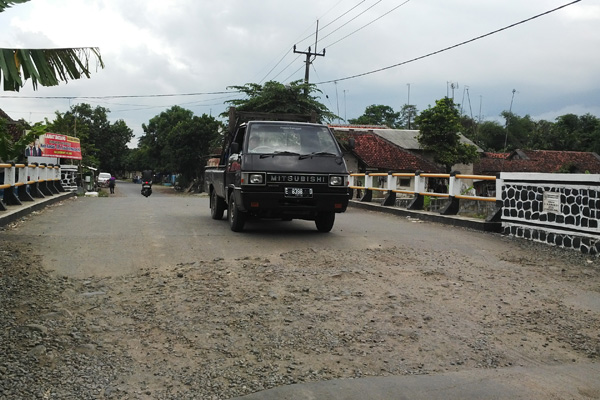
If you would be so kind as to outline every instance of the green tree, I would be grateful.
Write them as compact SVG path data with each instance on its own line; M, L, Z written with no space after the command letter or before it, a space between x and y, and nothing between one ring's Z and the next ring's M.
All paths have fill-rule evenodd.
M359 117L355 119L351 119L347 122L351 124L360 125L379 125L386 126L390 128L396 128L399 124L400 112L395 112L391 107L384 105L371 105L366 107L365 112Z
M549 141L549 139L552 135L554 128L554 123L545 120L541 120L534 123L533 127L533 131L529 134L529 142L527 146L528 149L539 150L552 150L552 145Z
M527 148L530 141L530 136L534 129L535 123L529 115L521 117L511 112L503 111L500 116L504 117L506 122L505 127L506 131L505 138L505 146L503 147L503 151L511 151L517 149Z
M82 150L82 157L84 165L98 166L102 171L117 173L124 171L129 148L126 146L133 137L133 133L123 120L118 120L112 125L108 120L109 109L98 106L94 109L88 104L82 103L71 106L70 110L64 113L55 112L55 120L47 126L50 131L80 138Z
M14 162L24 158L24 150L28 144L34 141L39 134L39 130L33 130L27 134L20 136L15 140L9 131L6 120L0 117L0 162Z
M415 105L404 104L400 111L400 115L397 122L396 127L400 129L408 129L413 130L418 129L418 125L413 121L418 114L418 110Z
M143 124L144 135L139 140L139 152L135 155L145 168L167 173L180 173L182 178L182 184L186 184L197 178L201 178L203 174L205 165L211 150L211 145L219 134L220 122L214 118L205 114L200 117L194 115L191 111L178 106L174 106L166 111L152 118L148 124Z
M104 68L104 64L101 57L99 48L82 48L40 49L26 49L0 48L0 77L5 91L19 91L27 79L31 79L35 91L38 84L45 86L54 86L71 79L75 80L84 77L90 78L90 59L93 55L97 61L97 66ZM24 3L29 0L0 0L0 13L13 4Z
M595 152L600 154L600 118L599 118L588 113L584 115L579 117L580 131L580 137L579 141L581 148L581 150Z
M431 152L434 156L434 161L439 164L444 166L447 172L451 172L452 166L459 163L468 164L477 160L478 156L476 147L472 145L461 143L459 132L461 128L460 119L460 115L452 99L446 97L436 101L436 105L425 110L418 115L415 120L420 127L420 131L417 137L418 141L425 151Z
M483 121L478 128L478 145L487 151L496 152L500 152L504 150L504 146L506 134L506 130L496 121Z
M252 83L241 86L233 86L228 88L235 89L245 94L247 98L230 100L226 102L240 111L279 113L306 114L316 113L318 122L326 122L334 120L338 117L329 111L327 107L318 101L318 97L311 93L321 93L314 84L306 84L302 81L296 81L292 82L288 85L273 81L269 81L263 85ZM220 116L228 117L228 110Z

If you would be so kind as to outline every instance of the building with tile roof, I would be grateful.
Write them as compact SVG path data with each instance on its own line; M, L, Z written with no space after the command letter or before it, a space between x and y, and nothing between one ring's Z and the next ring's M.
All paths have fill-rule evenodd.
M520 150L518 149L510 153L484 153L478 162L474 164L474 173L484 175L494 175L500 172L528 172L551 173L583 173L600 174L600 156L592 152L559 151L543 150Z
M353 137L357 143L353 152L359 163L353 163L348 158L349 169L361 172L378 171L408 172L413 173L417 171L441 173L445 172L444 168L433 161L433 154L424 151L417 139L419 130L408 130L390 129L386 127L376 126L330 125L337 135ZM472 173L472 166L456 165L454 169L458 169L463 173ZM461 142L473 145L475 144L462 135L460 135ZM479 152L483 154L483 150L476 146Z

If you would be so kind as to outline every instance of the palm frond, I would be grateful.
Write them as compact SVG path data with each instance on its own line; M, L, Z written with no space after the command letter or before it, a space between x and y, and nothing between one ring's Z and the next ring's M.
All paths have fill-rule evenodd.
M7 8L14 4L19 4L24 3L31 0L0 0L0 12L2 12Z
M35 91L38 84L45 86L54 86L62 82L66 82L70 79L75 80L84 77L90 78L90 60L93 55L97 59L97 67L105 68L98 48L66 48L62 49L0 49L0 75L3 79L3 86L5 91L17 91L24 85L24 81L30 78Z

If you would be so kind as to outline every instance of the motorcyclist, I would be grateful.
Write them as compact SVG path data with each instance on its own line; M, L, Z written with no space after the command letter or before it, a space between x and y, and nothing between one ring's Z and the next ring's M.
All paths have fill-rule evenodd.
M142 173L142 185L141 194L147 197L152 194L152 187L153 171L151 170L144 170Z

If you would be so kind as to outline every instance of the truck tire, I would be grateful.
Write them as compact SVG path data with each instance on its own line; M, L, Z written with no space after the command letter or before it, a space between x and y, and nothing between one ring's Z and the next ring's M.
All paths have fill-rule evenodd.
M319 232L330 232L334 224L335 220L335 212L323 212L316 215L315 222L316 226Z
M242 232L246 219L246 213L242 212L237 206L236 202L233 195L232 195L230 199L228 211L228 218L231 230L235 232Z
M223 216L226 206L225 201L217 195L215 190L211 190L210 205L211 215L212 219L217 220L221 220Z

